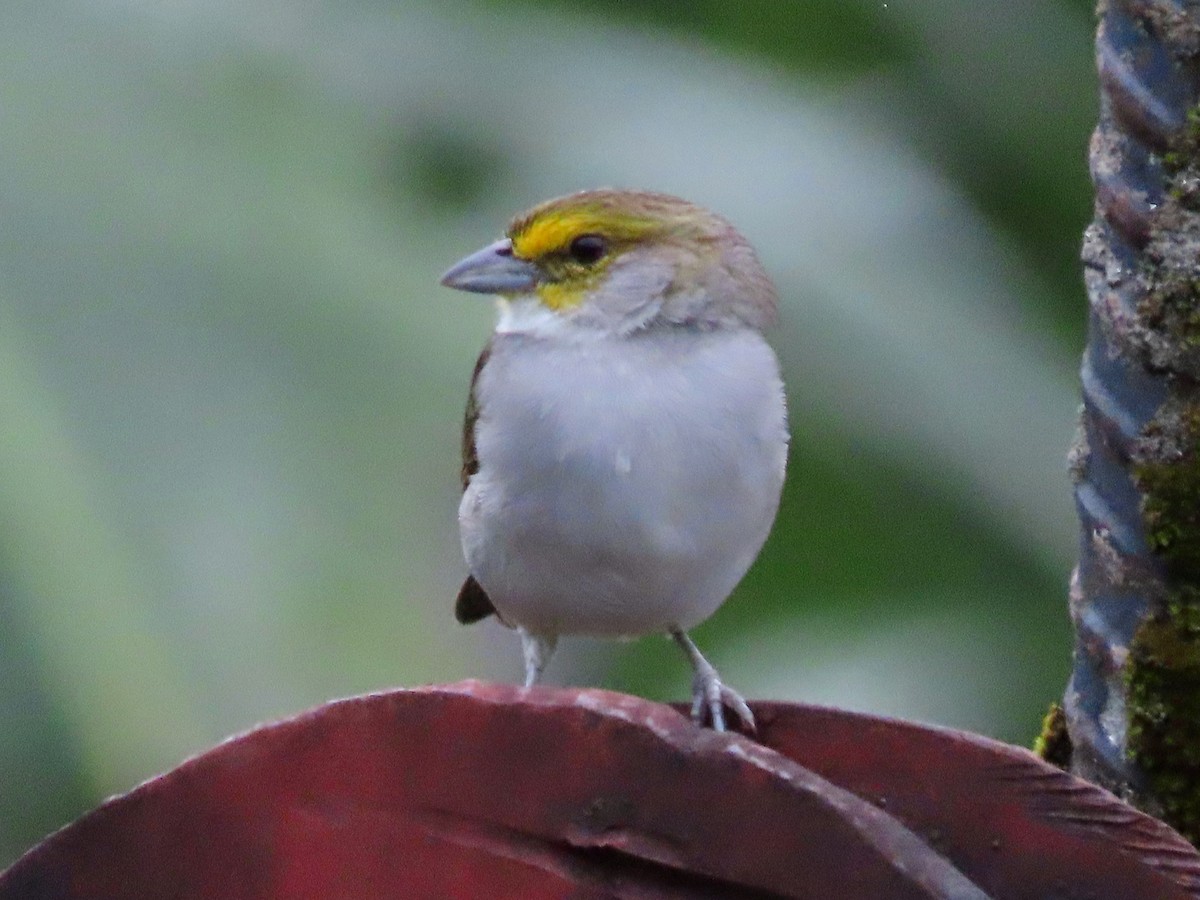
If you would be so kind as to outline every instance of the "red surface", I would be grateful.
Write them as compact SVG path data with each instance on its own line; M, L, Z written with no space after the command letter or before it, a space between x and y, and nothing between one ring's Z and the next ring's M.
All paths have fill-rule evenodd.
M472 682L343 700L234 739L94 811L40 844L0 877L0 899L145 898L592 897L774 896L836 898L978 897L1200 898L1200 857L1168 828L1014 748L967 735L834 711L782 704L754 704L767 748L741 737L700 730L668 707L602 691L516 688Z
M997 897L1069 897L1158 898L1200 896L1200 856L1183 838L1164 824L1120 802L1108 792L1046 764L1026 750L972 734L828 709L766 703L755 705L762 740L772 748L891 813L950 859L978 885Z

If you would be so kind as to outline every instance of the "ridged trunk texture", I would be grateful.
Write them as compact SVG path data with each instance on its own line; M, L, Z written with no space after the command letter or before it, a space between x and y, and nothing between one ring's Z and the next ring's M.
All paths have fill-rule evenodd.
M1070 608L1077 634L1074 670L1064 700L1072 772L1105 786L1174 825L1195 843L1200 839L1200 113L1200 0L1109 0L1100 4L1097 48L1102 110L1089 155L1096 194L1096 216L1085 235L1083 256L1090 309L1087 347L1082 364L1083 412L1071 463L1081 530L1080 560L1071 583Z

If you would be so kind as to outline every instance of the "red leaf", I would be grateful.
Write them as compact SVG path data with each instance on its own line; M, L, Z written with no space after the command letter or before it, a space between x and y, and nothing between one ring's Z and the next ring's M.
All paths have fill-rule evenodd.
M755 704L763 743L882 808L921 835L979 885L997 897L1060 897L1165 898L1200 897L1200 853L1167 825L1128 806L1108 792L1046 764L1027 750L969 733L829 709L774 703Z
M0 900L95 898L308 898L364 897L759 896L866 898L1067 896L1044 886L1092 884L1092 866L1105 874L1100 897L1193 897L1198 859L1169 829L1012 748L968 736L839 712L775 704L757 704L768 749L741 737L700 730L669 708L605 691L514 688L470 682L341 701L231 740L94 811L42 843L0 877ZM844 780L847 791L816 773Z

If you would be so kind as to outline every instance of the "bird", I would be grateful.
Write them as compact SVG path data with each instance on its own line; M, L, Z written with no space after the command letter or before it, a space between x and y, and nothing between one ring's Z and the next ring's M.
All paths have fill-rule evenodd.
M459 532L469 573L457 597L454 616L465 625L493 615L520 634L527 688L539 682L562 634L626 639L651 634L669 635L685 653L693 669L691 717L700 725L725 732L727 709L749 733L755 720L744 698L724 682L687 633L719 609L756 559L775 521L785 477L789 436L784 386L777 357L762 333L777 320L778 293L751 245L726 219L684 199L658 192L597 188L547 200L512 220L504 237L463 258L441 276L442 286L496 297L496 325L474 368L464 417Z

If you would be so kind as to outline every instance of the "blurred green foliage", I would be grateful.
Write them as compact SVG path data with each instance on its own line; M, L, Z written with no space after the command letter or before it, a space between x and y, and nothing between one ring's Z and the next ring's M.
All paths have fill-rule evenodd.
M789 385L794 431L790 476L778 525L758 565L697 639L730 681L751 695L826 701L964 726L1024 742L1064 683L1070 658L1064 589L1075 537L1062 454L1070 438L1084 314L1076 251L1091 202L1083 154L1095 111L1089 2L1024 0L1008 4L847 0L644 2L549 0L122 3L12 3L0 10L0 209L0 410L0 863L100 800L242 728L349 692L470 676L517 677L516 639L495 624L461 631L449 613L462 570L455 531L458 424L471 364L491 325L488 305L435 287L445 266L498 233L509 215L553 193L608 183L684 193L731 216L758 246L785 295L784 322L775 335ZM688 670L671 646L653 639L616 647L568 641L549 676L669 698L687 692Z

